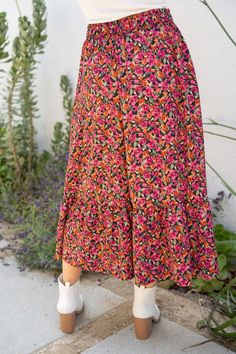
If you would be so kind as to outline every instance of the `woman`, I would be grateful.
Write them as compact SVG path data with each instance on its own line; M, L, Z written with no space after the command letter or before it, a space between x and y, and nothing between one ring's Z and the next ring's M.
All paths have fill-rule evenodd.
M83 310L84 304L80 289L80 273L82 269L111 275L122 280L134 279L134 293L133 314L136 338L147 339L151 333L152 320L157 321L160 317L160 310L155 301L157 282L169 278L181 286L191 286L193 277L209 280L219 276L211 210L207 195L203 131L199 92L194 66L185 39L174 22L169 8L164 0L101 0L97 2L90 0L79 0L80 5L86 17L88 26L85 40L83 44L77 85L71 121L70 148L63 196L58 223L55 259L62 260L62 272L58 278L59 294L57 309L60 314L62 331L70 334L75 328L75 315Z

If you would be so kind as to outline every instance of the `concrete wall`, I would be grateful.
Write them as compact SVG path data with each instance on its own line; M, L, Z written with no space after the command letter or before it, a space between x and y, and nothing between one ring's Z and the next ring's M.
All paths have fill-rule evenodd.
M236 126L236 107L235 103L236 91L236 48L227 37L209 10L198 0L169 0L168 4L175 22L186 39L195 67L200 90L203 119L205 123L210 117L220 123ZM75 91L82 45L86 34L86 24L84 16L76 0L46 0L48 26L47 30L48 40L44 55L39 57L40 62L37 74L37 89L39 106L41 118L37 120L35 125L38 132L37 140L40 149L50 149L50 141L54 123L59 120L63 120L65 116L62 105L62 97L59 84L61 75L65 74L69 76ZM207 160L224 178L236 191L236 165L235 142L205 133L205 151ZM230 34L236 41L236 0L208 0L210 4L223 23ZM7 11L10 28L10 39L17 35L17 22L18 14L15 1L0 0L0 11ZM232 229L236 230L235 216L236 206L235 198L231 197L226 206L225 215L218 220ZM218 190L227 190L207 165L207 176L208 194L210 198L215 197ZM31 0L19 0L22 13L31 17ZM204 125L204 129L219 133L233 136L233 131L225 128L218 128Z

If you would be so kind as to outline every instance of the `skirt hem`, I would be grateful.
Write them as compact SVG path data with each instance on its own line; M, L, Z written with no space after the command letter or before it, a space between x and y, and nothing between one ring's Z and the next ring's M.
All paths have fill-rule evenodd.
M208 274L202 270L193 272L195 273L191 275L191 279L188 279L184 284L182 276L178 277L171 275L167 275L159 277L151 276L148 277L147 281L141 283L137 278L136 283L138 286L143 285L147 286L148 285L155 281L159 282L169 280L174 281L177 286L182 287L192 287L193 283L193 279L201 279L207 281L213 280L218 278L219 274L218 273ZM119 271L113 271L110 269L106 269L100 265L99 267L91 265L89 267L87 263L83 263L78 260L77 263L64 255L54 254L54 260L59 261L64 261L68 263L72 266L80 268L85 271L102 273L103 274L112 276L119 280L125 281L134 279L134 272L131 274L127 272L123 273Z

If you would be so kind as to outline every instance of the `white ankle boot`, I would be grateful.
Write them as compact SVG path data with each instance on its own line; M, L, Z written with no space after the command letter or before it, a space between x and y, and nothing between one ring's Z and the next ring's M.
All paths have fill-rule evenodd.
M160 317L160 310L155 301L155 292L157 287L157 283L154 287L146 287L142 286L138 287L134 282L134 301L132 309L133 314L134 318L134 324L136 337L139 339L144 339L148 338L151 334L152 330L152 321L157 322Z
M64 333L72 333L74 330L76 322L76 314L81 313L84 308L84 303L82 295L80 292L80 279L71 285L70 282L66 282L63 285L63 273L61 273L58 278L59 292L59 297L56 308L59 313L60 317L60 321L61 329Z

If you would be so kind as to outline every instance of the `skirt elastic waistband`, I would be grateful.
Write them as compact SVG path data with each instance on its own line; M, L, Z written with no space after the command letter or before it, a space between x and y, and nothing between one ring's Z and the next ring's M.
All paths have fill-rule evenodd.
M142 12L133 14L114 20L106 22L95 23L91 23L87 25L87 35L86 33L87 38L97 34L108 35L112 34L112 35L121 33L122 32L129 32L141 28L146 29L154 27L159 22L165 23L168 21L173 21L171 13L170 8L156 8L148 10Z

